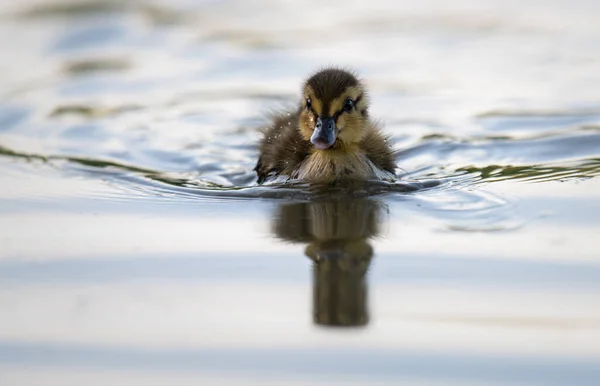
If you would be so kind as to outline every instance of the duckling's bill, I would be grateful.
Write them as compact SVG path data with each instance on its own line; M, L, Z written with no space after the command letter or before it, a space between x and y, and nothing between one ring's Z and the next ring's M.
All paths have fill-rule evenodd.
M334 118L328 117L318 117L313 133L310 139L310 141L316 149L321 150L325 150L331 147L335 143L337 135L337 130Z

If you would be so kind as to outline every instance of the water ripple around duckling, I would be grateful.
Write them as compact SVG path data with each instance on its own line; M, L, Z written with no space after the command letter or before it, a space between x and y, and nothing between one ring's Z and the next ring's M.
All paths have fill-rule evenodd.
M190 141L185 132L208 123L205 115L183 111L177 114L170 113L152 125L110 135L106 132L111 122L118 124L129 116L143 113L144 109L117 105L107 108L87 106L63 105L49 110L48 119L55 124L50 131L25 139L33 148L43 139L45 148L54 149L52 153L22 153L6 147L0 148L0 155L45 162L68 172L105 180L126 194L142 197L152 197L175 202L179 200L240 200L257 199L280 200L315 200L354 197L382 196L393 201L401 200L408 194L424 213L446 223L449 230L484 231L517 229L531 219L517 216L510 201L485 190L484 185L493 182L519 180L534 182L592 178L600 173L600 157L596 157L600 144L600 137L596 131L599 115L587 113L550 114L543 121L538 113L486 113L474 119L488 132L489 117L493 115L493 133L483 135L477 132L462 137L440 133L439 126L419 123L401 123L389 125L392 132L403 132L409 125L413 132L426 131L419 136L395 138L394 146L398 149L399 180L395 182L372 181L362 186L318 188L304 184L280 181L258 186L252 169L257 155L256 142L260 119L250 117L223 131ZM15 110L5 112L6 131L9 139L13 131L10 125L17 126L25 118ZM181 128L171 136L163 136L169 124ZM528 128L530 118L537 122L533 134ZM95 152L100 157L88 157ZM72 124L73 118L81 123Z

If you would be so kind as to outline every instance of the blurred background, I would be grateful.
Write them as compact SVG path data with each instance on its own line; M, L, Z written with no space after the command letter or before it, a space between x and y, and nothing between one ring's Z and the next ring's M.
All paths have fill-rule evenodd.
M363 2L162 0L114 1L25 0L0 4L0 385L256 385L261 384L476 385L598 385L600 381L600 261L597 242L600 226L600 2L589 0ZM357 71L371 90L371 113L393 138L401 174L408 184L437 180L438 187L407 192L396 189L368 197L314 197L302 187L258 187L252 170L257 158L258 129L268 124L271 112L296 108L302 82L311 72L328 65L346 66Z

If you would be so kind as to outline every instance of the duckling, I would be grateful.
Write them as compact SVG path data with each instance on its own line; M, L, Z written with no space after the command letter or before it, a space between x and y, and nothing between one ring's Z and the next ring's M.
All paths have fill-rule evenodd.
M302 87L302 99L297 112L278 115L274 119L273 125L266 129L259 146L260 154L255 170L260 184L272 177L285 176L289 178L312 183L330 183L347 180L366 180L374 178L393 178L396 169L394 153L387 140L368 114L369 102L366 90L362 82L351 72L338 68L326 68L315 73L306 80Z

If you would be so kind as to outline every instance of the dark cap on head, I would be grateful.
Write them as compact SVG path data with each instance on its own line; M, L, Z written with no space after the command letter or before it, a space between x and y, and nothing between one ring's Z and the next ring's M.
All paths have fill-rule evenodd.
M313 91L315 97L323 101L330 101L338 96L349 87L360 85L359 82L355 76L355 75L348 71L336 68L327 68L316 73L305 81L305 88L308 87Z

